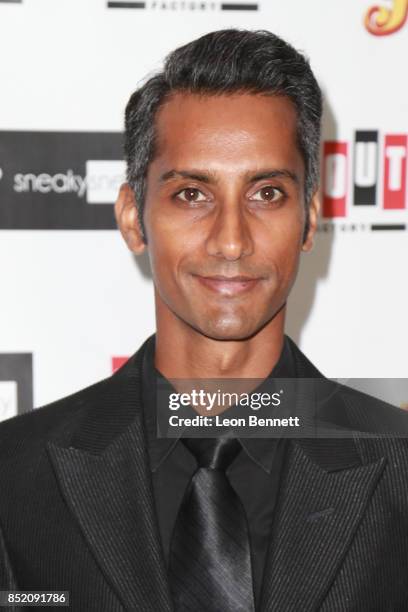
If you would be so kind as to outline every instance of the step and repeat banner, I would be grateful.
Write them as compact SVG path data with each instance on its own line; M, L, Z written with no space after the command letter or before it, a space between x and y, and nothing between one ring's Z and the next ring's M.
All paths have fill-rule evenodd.
M127 250L115 226L113 206L124 172L122 145L123 110L130 94L147 75L156 72L167 52L211 30L232 27L272 30L306 53L323 88L325 100L322 152L322 214L314 252L302 256L299 276L288 305L287 332L326 375L338 378L408 378L408 291L407 287L408 235L407 153L408 143L408 86L405 63L408 52L408 0L265 0L254 2L224 2L201 0L121 1L85 0L0 0L0 263L1 267L0 354L0 420L60 398L111 374L154 330L154 308L152 284L147 256L137 260Z

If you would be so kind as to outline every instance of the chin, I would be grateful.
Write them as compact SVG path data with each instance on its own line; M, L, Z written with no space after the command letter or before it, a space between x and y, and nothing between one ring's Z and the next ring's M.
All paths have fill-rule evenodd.
M255 335L263 326L262 324L256 325L249 325L247 321L232 321L229 319L220 319L216 321L207 321L204 325L200 325L196 327L197 330L208 338L220 341L243 341L248 339Z

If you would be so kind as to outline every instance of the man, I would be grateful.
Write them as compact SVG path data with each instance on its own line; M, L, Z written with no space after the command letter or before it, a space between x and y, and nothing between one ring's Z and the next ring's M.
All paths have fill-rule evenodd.
M346 388L334 389L284 333L285 305L297 272L300 254L311 250L318 217L318 175L321 102L320 89L306 60L287 43L268 32L226 30L209 34L171 53L163 70L133 94L126 109L126 153L129 181L122 186L115 208L118 225L129 248L136 254L148 251L154 280L157 331L114 376L72 396L3 424L0 429L0 572L2 589L69 591L72 610L199 611L287 611L406 610L408 606L408 559L406 478L408 471L408 450L404 437L380 437L393 418L393 431L407 432L404 416L373 399ZM205 379L320 379L325 390L320 417L345 434L340 436L254 439L243 437L185 438L157 438L155 405L158 380ZM301 395L301 405L311 400Z

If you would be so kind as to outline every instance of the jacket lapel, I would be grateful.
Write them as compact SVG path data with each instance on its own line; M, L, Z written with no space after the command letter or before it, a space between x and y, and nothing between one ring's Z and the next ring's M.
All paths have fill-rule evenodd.
M301 610L305 612L318 610L349 547L385 464L384 458L367 465L353 464L352 440L300 440L291 445L286 474L283 480L264 578L262 602L261 608L264 612ZM335 470L323 468L325 454L329 457L337 451L342 454L343 459L338 459ZM344 441L350 447L349 457L344 450ZM320 443L320 462L316 460ZM311 450L315 460L310 459Z
M49 443L48 450L62 493L104 575L126 609L150 611L170 611L172 608L156 518L146 443L143 427L140 397L140 365L144 345L129 363L117 374L106 381L103 392L97 401L91 402L80 423L68 436L66 432L60 438Z
M383 457L371 463L364 463L349 426L347 437L317 438L291 440L286 460L286 469L283 475L264 575L261 608L263 612L300 610L307 612L318 610L348 550L386 463ZM312 379L323 377L292 342L292 348L296 362L296 374L298 378L308 379L302 387L307 390L301 396L302 403L306 405L311 402L311 410L316 409L316 393ZM339 421L346 427L345 408L342 404L341 394L337 394L334 412L335 422ZM330 381L323 379L319 388L327 390Z

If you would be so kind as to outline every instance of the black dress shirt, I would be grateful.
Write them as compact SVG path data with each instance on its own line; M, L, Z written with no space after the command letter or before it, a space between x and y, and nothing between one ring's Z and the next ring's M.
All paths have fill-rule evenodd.
M261 592L263 572L270 539L271 529L285 454L287 440L274 438L239 438L243 448L226 472L229 480L242 502L248 519L250 538L255 600L259 604ZM157 438L156 415L156 399L157 379L164 376L154 366L155 338L153 336L146 348L143 365L143 409L157 517L165 560L168 564L171 536L183 495L190 480L197 467L195 458L178 438ZM292 378L296 376L294 360L289 342L285 336L283 348L279 360L268 377Z

